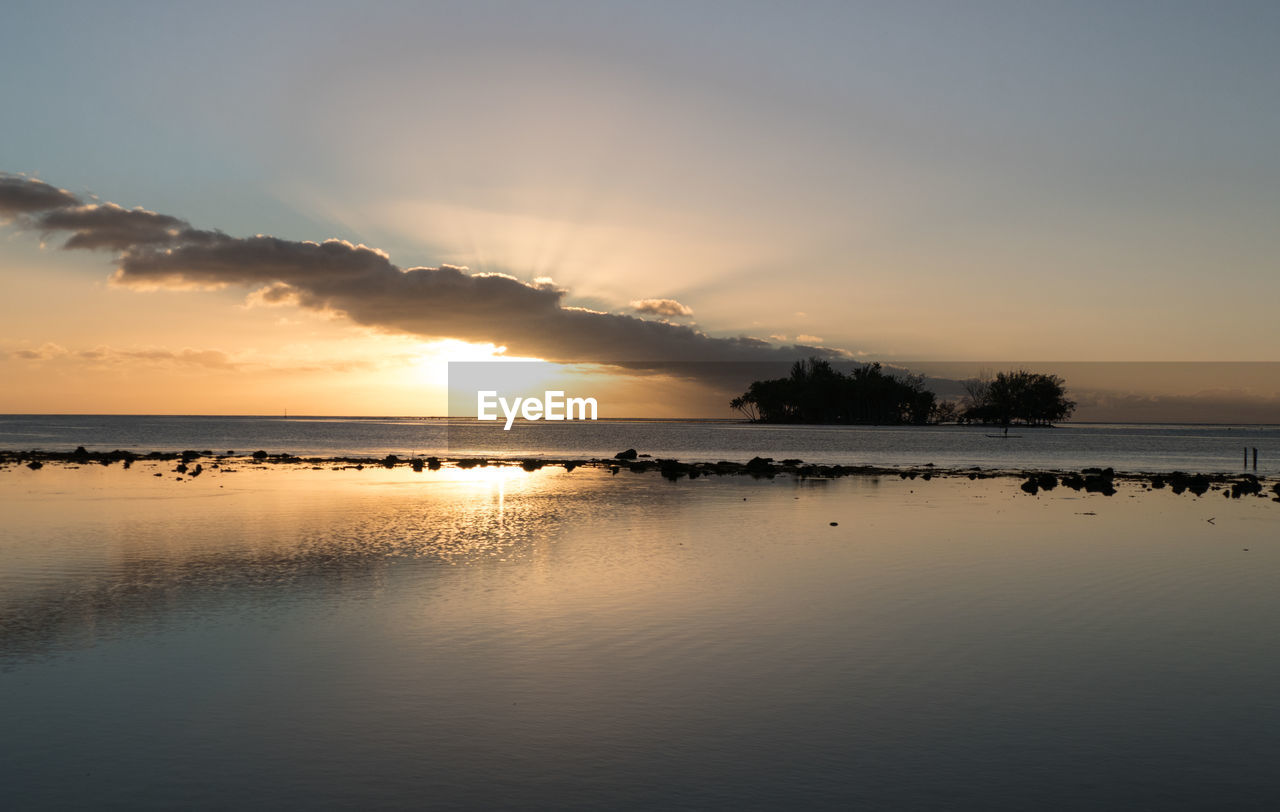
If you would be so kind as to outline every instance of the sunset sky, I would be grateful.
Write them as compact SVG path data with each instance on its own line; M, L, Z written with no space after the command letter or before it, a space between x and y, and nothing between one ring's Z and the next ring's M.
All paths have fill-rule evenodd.
M0 412L441 414L446 362L503 354L587 365L606 378L616 362L779 360L812 353L863 360L1102 362L1280 362L1280 4L1270 2L574 3L8 3L0 33L0 221ZM1222 381L1110 380L1117 392L1280 401L1280 384L1271 365L1265 381L1243 366ZM668 399L633 397L620 412L681 413Z

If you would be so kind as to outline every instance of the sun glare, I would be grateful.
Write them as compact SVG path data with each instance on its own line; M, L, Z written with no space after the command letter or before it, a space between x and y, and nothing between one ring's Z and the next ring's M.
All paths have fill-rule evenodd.
M537 360L512 358L502 355L507 348L490 343L479 344L453 339L442 339L434 341L422 343L415 357L414 365L423 383L444 388L448 387L448 363L453 362L481 362L495 360L510 361Z

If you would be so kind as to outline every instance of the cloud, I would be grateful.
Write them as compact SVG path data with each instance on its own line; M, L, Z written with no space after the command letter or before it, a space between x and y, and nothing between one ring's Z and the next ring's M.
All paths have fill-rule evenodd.
M218 288L230 286L250 288L252 302L295 304L299 307L341 315L362 326L430 339L451 338L506 346L511 354L560 362L621 364L637 370L684 362L784 362L811 355L847 359L843 351L807 345L779 346L751 337L714 337L688 326L572 307L564 302L569 292L545 278L529 283L504 274L476 273L454 266L399 268L383 251L342 240L294 241L269 236L235 237L216 231L200 230L177 218L141 209L126 209L110 203L87 205L68 192L23 176L2 175L3 200L22 226L45 233L68 232L65 248L111 250L118 256L113 284L137 288ZM641 300L632 306L658 315L688 315L692 311L674 300Z
M43 361L67 355L68 351L59 345L52 343L47 343L36 349L25 348L9 351L8 356L17 359L31 361Z
M76 205L80 202L75 195L39 180L19 175L0 173L0 219L8 217Z
M677 316L692 316L694 310L673 299L642 299L630 302L634 311L640 313L672 317Z
M203 368L230 370L240 368L240 364L234 362L229 354L221 350L184 348L180 350L154 349L133 350L102 346L87 349L73 350L51 343L47 343L36 349L24 348L10 351L7 356L21 360L39 362L67 359L105 364L140 362L155 364L205 367Z
M177 351L159 350L118 352L119 358L198 367L223 370L237 369L240 365L232 361L231 357L224 351L212 349L187 349Z
M811 335L801 334L796 337L796 341L804 343L820 344L825 340L821 337Z
M88 348L70 349L51 342L36 348L24 347L0 353L0 357L36 363L51 362L86 364L92 367L148 366L173 369L192 368L220 371L237 371L278 374L329 372L345 372L411 366L419 360L412 352L380 353L374 358L335 358L311 360L302 365L287 357L263 357L252 351L235 354L216 348L184 348L175 350L159 348L126 348L104 345Z
M124 251L136 246L170 244L182 238L183 232L189 231L189 225L178 218L140 209L128 210L114 204L107 203L55 208L42 214L35 221L38 227L45 232L64 231L72 232L63 247L71 249L109 249Z

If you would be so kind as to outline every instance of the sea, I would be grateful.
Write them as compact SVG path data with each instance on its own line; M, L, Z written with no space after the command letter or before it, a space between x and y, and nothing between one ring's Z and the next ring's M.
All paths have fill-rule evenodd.
M565 422L517 421L508 432L502 424L458 418L67 415L0 415L0 449L66 451L82 446L89 450L171 451L192 450L245 454L259 450L303 456L427 456L581 458L610 458L629 447L653 457L688 461L746 461L755 456L844 465L1027 468L1058 470L1101 467L1137 472L1253 472L1255 455L1258 474L1280 474L1280 426L1067 423L1049 428L1013 427L1007 435L999 428L976 426L846 426L768 425L721 420L610 420Z
M1223 489L1197 496L1121 479L1113 496L1060 487L1027 494L1016 477L860 475L840 478L719 476L677 480L600 466L388 468L336 461L274 466L239 457L206 464L199 476L161 459L118 465L0 463L0 800L2 809L918 810L1280 809L1280 653L1280 506L1274 498L1275 427L1070 425L995 439L984 429L770 427L718 422L623 421L494 435L463 423L398 418L4 417L0 446L9 448L258 451L331 457L427 454L609 456L624 448L684 459L746 459L756 455L885 465L1240 470L1242 448L1258 447L1263 494L1234 499Z

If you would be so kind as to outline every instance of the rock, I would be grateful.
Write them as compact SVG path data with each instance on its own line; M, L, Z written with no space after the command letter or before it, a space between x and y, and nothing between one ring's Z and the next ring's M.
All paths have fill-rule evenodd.
M27 467L32 470L38 470L43 467L43 463L37 460L34 460L28 463L27 462Z
M1036 495L1040 489L1036 477L1032 476L1021 484L1021 490L1032 495Z
M414 458L411 462L411 466L414 472L422 472L424 468L424 462L422 459Z
M389 454L380 462L383 466L389 469L394 467L400 460L395 454Z
M1195 496L1200 496L1210 489L1212 483L1208 477L1202 474L1190 475L1180 471L1175 471L1167 476L1167 482L1173 494L1180 494L1189 489ZM1153 486L1156 484L1153 479Z
M834 526L838 526L838 522L835 522L833 521L829 523L829 526L836 527Z
M637 451L633 447L626 450L615 454L615 459L622 460L633 460L637 459L638 455Z
M441 462L438 458L433 456L434 457L428 457L426 461L429 470L439 470L441 467Z
M531 472L539 470L544 464L542 460L534 459L526 459L521 462L521 468L527 472Z
M675 481L681 477L689 474L692 466L680 462L676 460L666 459L658 460L659 470L662 476L668 480Z
M1100 493L1106 496L1111 496L1115 494L1116 490L1110 477L1094 474L1085 477L1083 483L1084 490L1089 493Z
M1059 484L1058 479L1053 473L1041 473L1036 476L1036 481L1039 487L1044 490L1053 490Z
M258 450L251 455L253 459L258 460L265 460L268 456L267 452L263 450Z
M1239 498L1244 495L1248 495L1261 494L1262 490L1261 484L1255 478L1247 477L1241 481L1232 483L1230 491L1232 498Z

